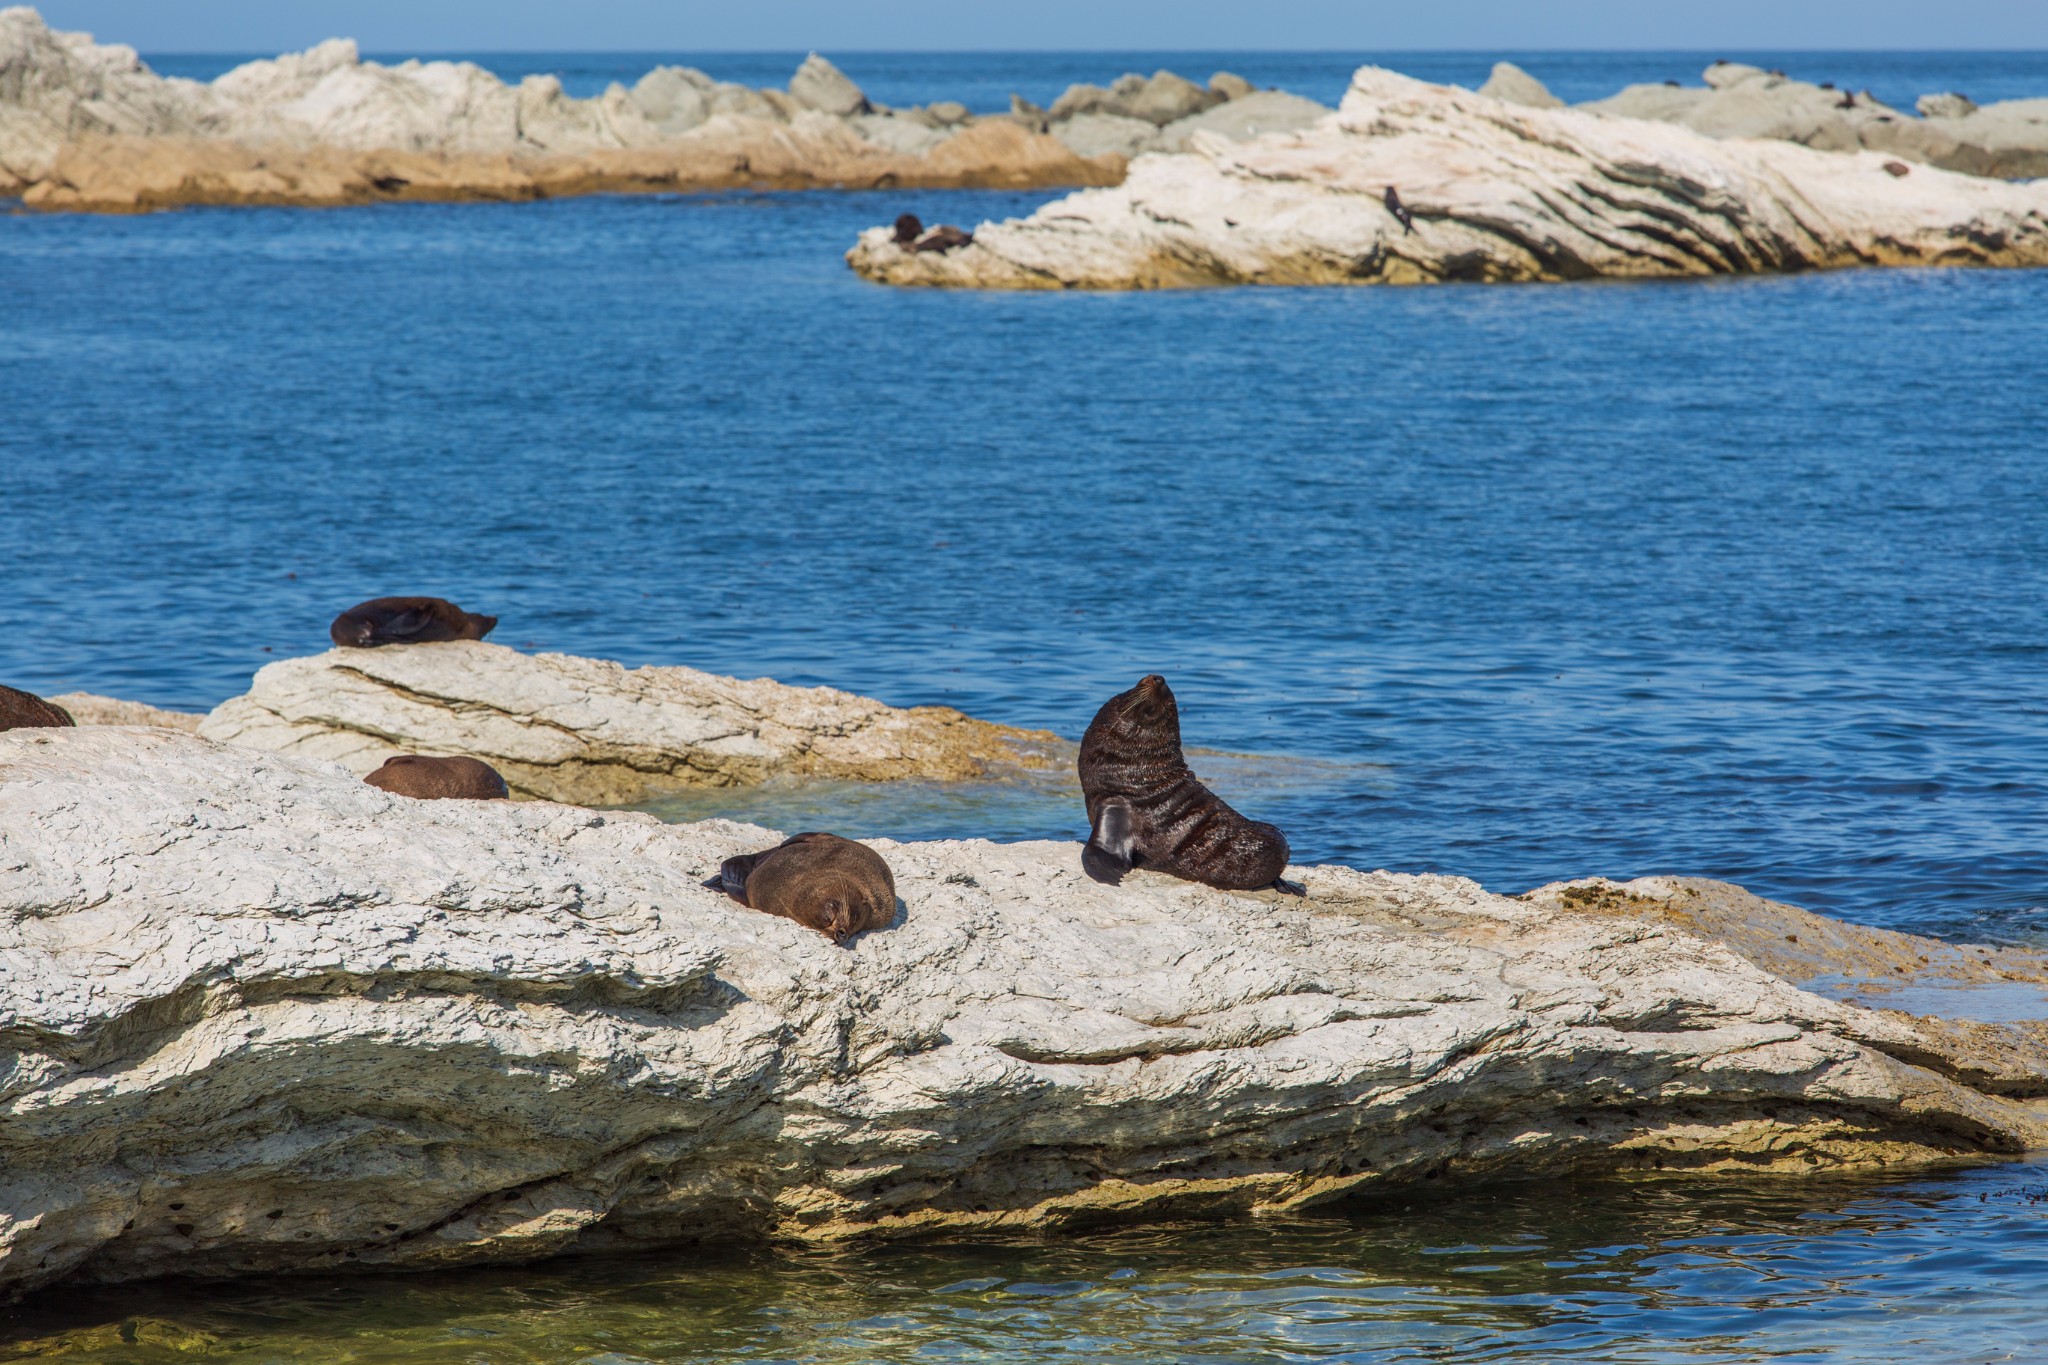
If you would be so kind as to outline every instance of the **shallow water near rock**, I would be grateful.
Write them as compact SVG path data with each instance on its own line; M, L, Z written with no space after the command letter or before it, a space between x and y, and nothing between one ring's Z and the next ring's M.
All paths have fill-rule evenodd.
M1645 1179L1508 1185L1359 1205L1337 1216L1263 1223L1117 1230L1046 1240L945 1243L826 1254L680 1252L615 1261L410 1276L274 1280L236 1286L170 1285L55 1297L13 1314L12 1339L0 1358L152 1363L222 1355L249 1362L796 1362L1077 1360L1241 1365L1278 1360L1556 1362L1851 1361L1872 1365L2033 1360L2048 1328L2038 1269L2048 1246L2048 1167L2022 1162L1909 1181Z
M1286 827L1300 859L1460 873L1507 891L1570 876L1699 873L1854 920L1963 939L2048 940L2048 509L2046 274L1887 273L1686 284L1047 297L900 294L860 284L838 259L857 231L906 209L960 223L1029 212L1046 196L963 193L600 199L537 205L179 213L135 220L0 216L0 384L17 397L0 437L11 483L0 500L0 682L204 708L243 690L254 667L321 648L333 613L379 593L437 591L502 617L500 643L818 683L1078 736L1099 701L1153 669L1174 680L1191 745L1260 755L1193 761L1241 809ZM1672 1181L1507 1187L1330 1219L789 1258L692 1254L439 1276L81 1291L7 1314L19 1350L90 1360L752 1360L2026 1360L2048 1336L2041 1166L2031 1163L1889 1182ZM898 837L1078 837L1084 821L1065 769L986 783L692 792L653 809ZM1728 53L1524 63L1573 99L1737 56L1882 93L2048 94L2042 58L1862 56L1865 65ZM977 102L1180 60L1066 55L1033 86L1004 71ZM889 101L965 95L973 58L879 78L843 64ZM1348 65L1324 89L1247 56L1215 63L1332 99ZM1464 55L1398 69L1476 82L1487 62ZM756 71L702 63L724 78L782 81L782 57ZM1972 994L1968 1009L2033 1008Z

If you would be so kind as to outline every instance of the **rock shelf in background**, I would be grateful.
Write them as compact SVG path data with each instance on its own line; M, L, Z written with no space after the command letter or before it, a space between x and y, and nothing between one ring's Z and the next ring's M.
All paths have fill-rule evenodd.
M897 708L835 689L793 687L769 679L741 680L679 667L627 668L615 662L557 654L528 655L497 644L466 642L342 650L269 664L255 675L249 693L221 704L199 727L206 737L249 747L337 761L361 776L398 752L474 756L498 769L517 794L590 804L623 804L676 787L746 785L781 776L877 781L913 778L956 780L985 775L994 765L1042 766L1064 750L1056 736L983 722L946 707Z
M865 231L847 259L864 276L890 284L1032 289L1130 289L1212 284L1348 284L1674 277L1880 265L2048 265L2048 182L2012 184L1894 162L1873 153L1828 153L1776 140L1721 141L1668 124L1511 103L1369 67L1358 71L1338 113L1302 131L1236 143L1196 136L1191 154L1141 157L1121 186L1077 192L1020 220L979 226L970 246L942 254L905 252L881 228ZM1383 202L1391 185L1414 217L1408 231Z
M881 842L904 903L897 922L840 948L801 926L746 910L697 884L726 857L774 836L721 821L689 826L545 803L410 801L368 787L337 766L156 729L81 728L0 734L0 1076L0 1293L156 1276L434 1267L723 1239L819 1241L1291 1210L1417 1181L1638 1168L1789 1172L2017 1154L2048 1139L2047 1078L2027 1044L1809 994L1660 910L1661 903L1740 895L1710 882L1556 888L1523 902L1450 877L1295 868L1309 895L1229 894L1140 873L1119 889L1088 881L1073 843ZM1918 941L1840 926L1867 957L1911 958ZM2008 952L1998 970L2039 982L2044 962Z

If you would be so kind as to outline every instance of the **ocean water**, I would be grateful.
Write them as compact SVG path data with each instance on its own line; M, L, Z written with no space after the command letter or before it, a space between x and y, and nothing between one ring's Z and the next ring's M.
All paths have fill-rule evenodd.
M858 230L903 212L967 223L1029 212L1047 195L920 193L598 198L540 204L182 212L130 219L0 214L0 681L49 693L80 688L198 710L240 692L263 662L322 649L331 615L366 596L433 591L502 617L498 642L839 687L1077 735L1102 700L1151 670L1174 682L1198 768L1242 809L1287 828L1300 860L1456 872L1503 891L1585 874L1707 874L1859 921L1963 938L2048 941L2048 273L1894 272L1651 284L1032 296L888 291L854 279L839 258ZM58 1294L0 1324L27 1352L115 1362L215 1352L253 1360L1003 1360L1986 1361L2042 1358L2041 1168L2022 1164L1885 1182L1543 1184L1374 1205L1307 1222L781 1258L678 1256L472 1275ZM1079 795L1061 773L1025 780L696 794L658 808L898 836L1078 837ZM1768 63L1909 100L1915 88L2048 94L2041 57L1785 55ZM989 80L1046 99L1068 80L1193 61L1073 54L1019 59ZM897 103L960 94L979 58L903 58L889 81L847 56L847 69ZM1638 55L1587 57L1584 89L1529 61L1572 96L1702 64ZM1333 97L1352 59L1322 57L1328 91L1237 53L1212 64ZM1485 59L1443 56L1443 79L1483 79Z

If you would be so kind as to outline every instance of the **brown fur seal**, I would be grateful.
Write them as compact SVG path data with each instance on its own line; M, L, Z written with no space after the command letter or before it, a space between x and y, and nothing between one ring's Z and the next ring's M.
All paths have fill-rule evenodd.
M0 685L0 731L17 728L42 728L71 727L75 725L74 719L65 709L28 692Z
M414 755L399 755L389 759L378 769L365 777L365 782L393 794L420 799L507 799L510 793L501 775L488 764L471 757L430 757Z
M929 252L942 253L968 245L973 241L973 233L951 225L941 225L934 227L919 237L909 249L915 252Z
M445 599L430 597L395 597L368 600L340 614L330 626L330 635L335 644L344 647L372 647L395 644L484 639L497 623L497 617L468 613Z
M893 238L894 244L905 250L912 250L916 241L923 231L921 220L914 214L906 213L901 215L895 220Z
M725 859L718 875L703 884L724 891L740 904L812 927L842 946L855 933L885 926L894 918L896 895L892 873L883 858L869 848L831 833L799 833L772 850Z
M1244 890L1273 887L1299 895L1300 889L1281 880L1290 855L1287 839L1275 825L1248 820L1208 790L1193 774L1184 760L1176 700L1162 677L1151 674L1101 707L1081 742L1078 764L1091 832L1082 854L1083 867L1094 880L1115 885L1131 867L1141 866L1223 889Z

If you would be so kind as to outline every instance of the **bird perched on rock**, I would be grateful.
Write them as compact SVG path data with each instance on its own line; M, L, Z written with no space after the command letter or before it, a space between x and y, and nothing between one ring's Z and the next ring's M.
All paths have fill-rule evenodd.
M1839 109L1851 109L1857 107L1856 98L1853 92L1844 92L1842 99L1836 102L1835 107Z
M1384 204L1389 213L1402 224L1405 234L1413 234L1413 216L1403 203L1395 187L1390 185L1385 189Z

